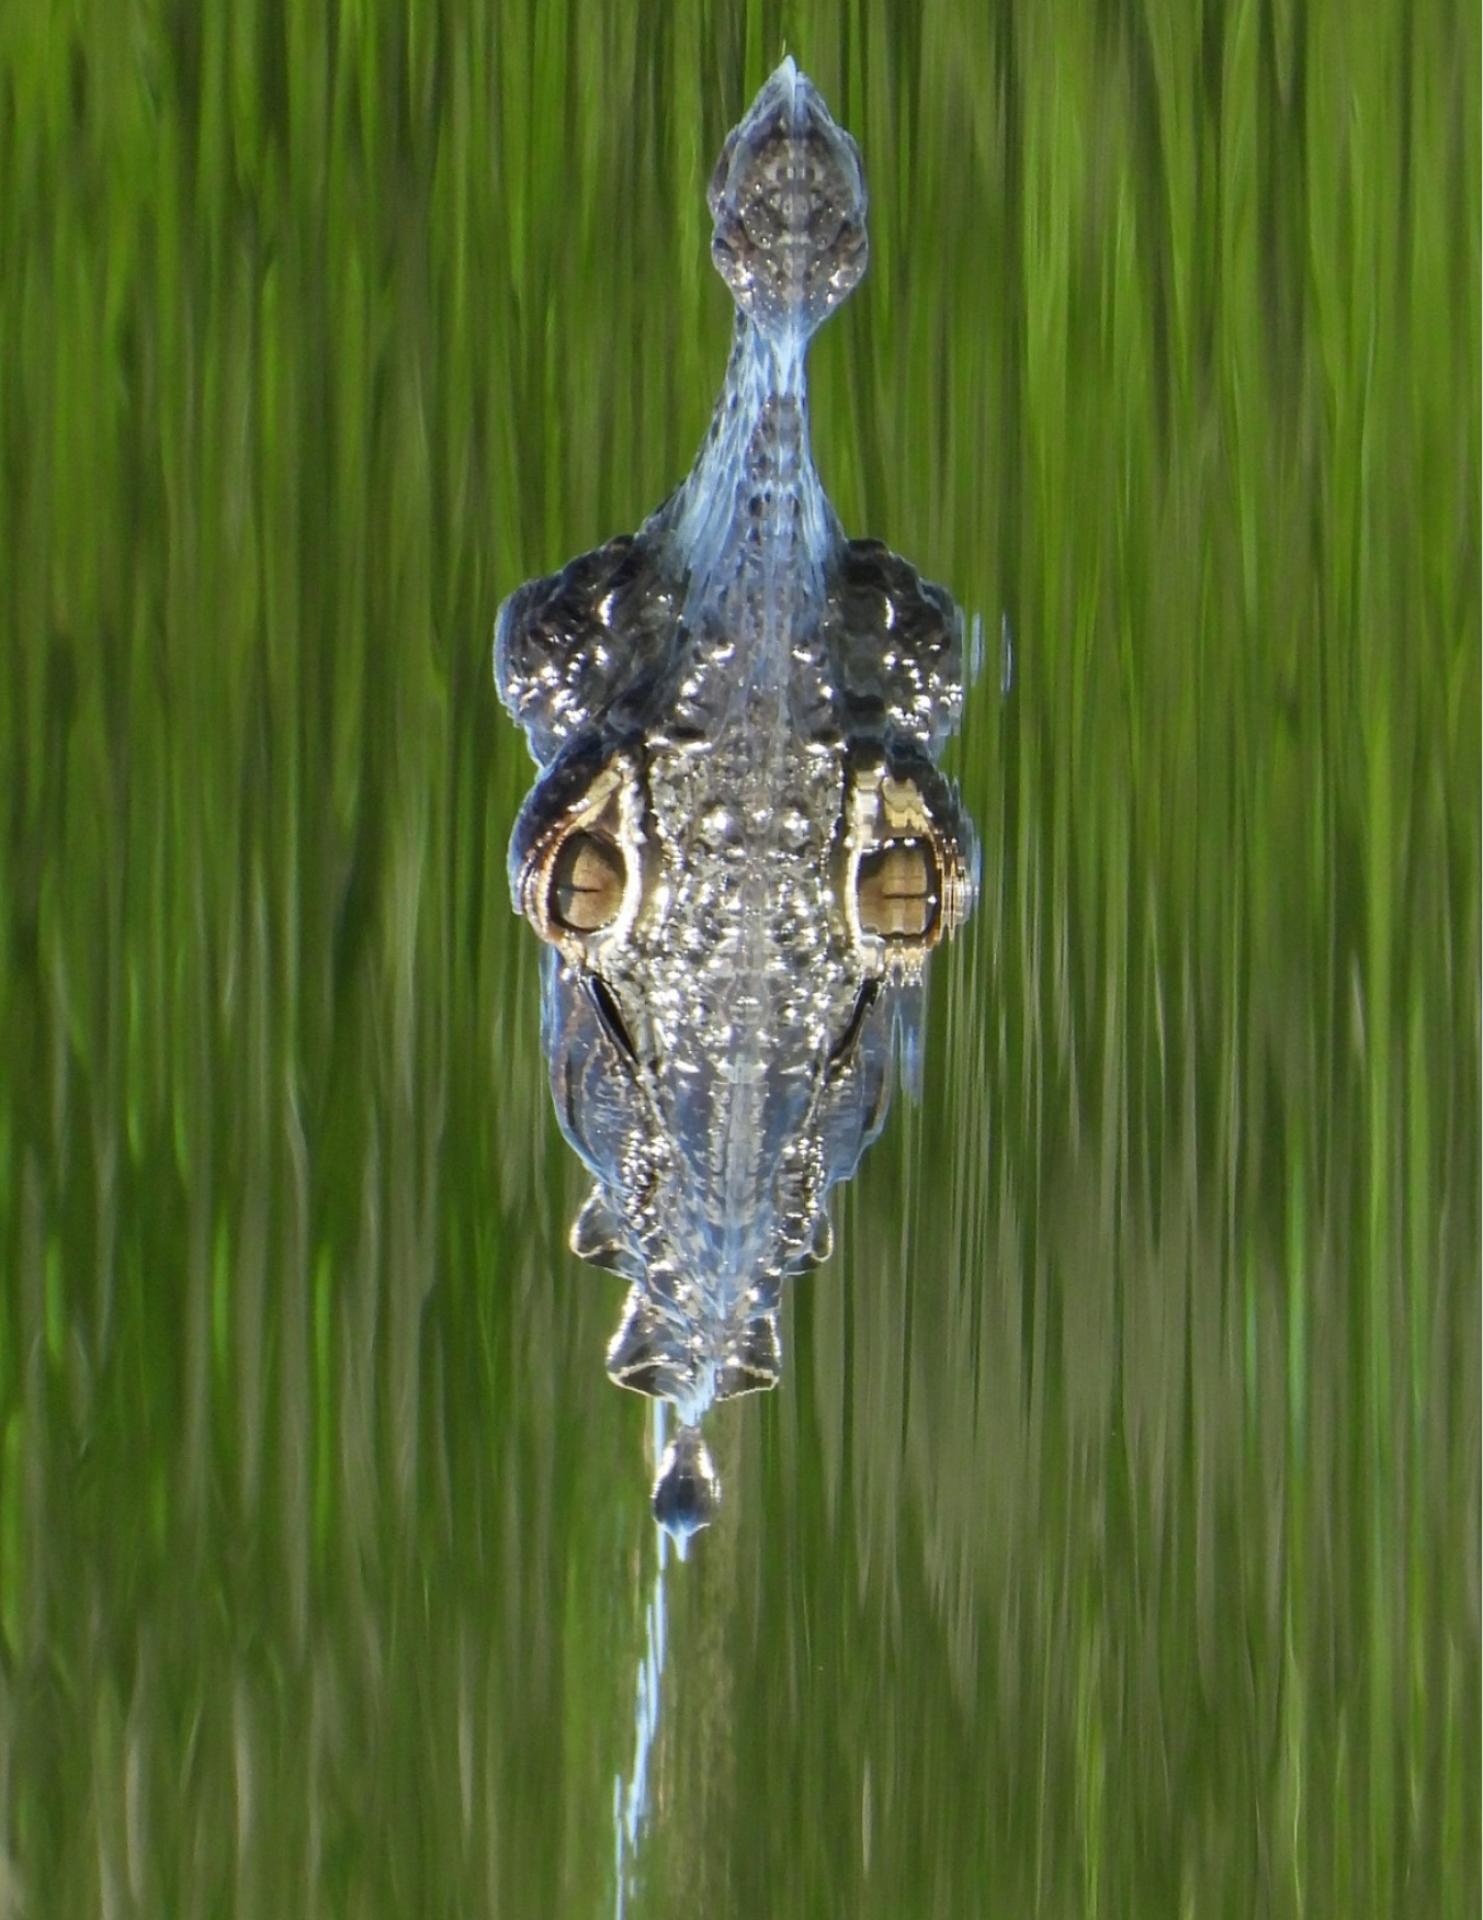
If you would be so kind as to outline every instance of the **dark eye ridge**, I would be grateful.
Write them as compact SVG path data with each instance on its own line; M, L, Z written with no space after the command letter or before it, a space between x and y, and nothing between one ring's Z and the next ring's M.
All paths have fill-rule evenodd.
M828 1065L831 1072L840 1071L847 1065L857 1043L864 1021L880 990L880 980L871 977L861 986L849 1020L842 1034L829 1055Z
M615 999L605 981L596 972L589 972L583 977L586 991L604 1031L616 1047L636 1066L638 1062L636 1050Z

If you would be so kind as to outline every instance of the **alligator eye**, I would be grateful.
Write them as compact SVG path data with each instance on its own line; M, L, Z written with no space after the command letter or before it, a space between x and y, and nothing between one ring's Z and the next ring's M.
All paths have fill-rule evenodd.
M627 875L623 852L611 839L592 832L579 830L569 835L555 855L548 882L547 911L554 926L576 934L589 934L607 928L617 917L623 904Z
M857 891L859 924L867 932L885 940L926 940L935 925L940 905L940 872L932 849L924 839L915 837L888 841L862 856L858 866Z
M973 883L965 862L959 819L951 789L927 768L921 782L908 771L893 773L884 760L855 767L850 787L843 839L842 906L852 937L863 944L860 957L868 968L883 968L894 977L916 976L930 949L961 926L973 902Z
M518 905L542 938L558 947L573 966L591 965L597 948L627 939L640 908L644 873L643 794L632 757L619 754L565 804L524 854L517 884Z

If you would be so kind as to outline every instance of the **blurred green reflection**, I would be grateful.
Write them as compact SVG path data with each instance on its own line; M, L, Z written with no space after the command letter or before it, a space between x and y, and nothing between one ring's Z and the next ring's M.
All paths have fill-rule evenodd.
M861 143L872 187L872 271L814 355L819 467L850 531L879 535L1016 638L1014 694L981 680L950 761L985 840L984 899L934 981L926 1101L898 1108L847 1200L833 1262L793 1291L784 1389L715 1423L724 1519L666 1579L668 1654L630 1915L1472 1915L1479 1905L1478 17L1428 0L1356 14L1339 0L1031 6L624 8L80 4L0 12L0 1694L0 1913L602 1914L614 1908L614 1788L629 1768L656 1553L639 1474L646 1410L601 1375L619 1288L565 1251L581 1181L550 1116L538 1051L535 947L509 912L502 857L529 766L489 681L489 622L509 586L638 520L685 470L724 364L729 301L707 264L704 183L724 130L787 45Z

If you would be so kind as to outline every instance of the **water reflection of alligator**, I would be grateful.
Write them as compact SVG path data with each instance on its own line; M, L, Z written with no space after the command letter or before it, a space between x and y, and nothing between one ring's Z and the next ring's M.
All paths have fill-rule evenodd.
M711 1517L719 1488L697 1425L710 1403L777 1383L782 1281L829 1254L828 1188L851 1174L885 1116L894 1049L916 1050L922 972L929 950L961 923L972 901L970 830L934 758L959 719L963 623L953 600L877 542L845 540L809 453L805 360L810 334L856 285L866 267L865 186L857 149L790 58L773 74L725 145L710 185L714 261L737 305L733 350L709 433L687 481L641 528L514 592L496 620L497 686L543 770L516 826L509 862L517 904L548 943L543 1033L561 1127L596 1178L570 1236L574 1251L631 1283L607 1369L617 1383L674 1402L681 1424L654 1487L656 1516L682 1536Z

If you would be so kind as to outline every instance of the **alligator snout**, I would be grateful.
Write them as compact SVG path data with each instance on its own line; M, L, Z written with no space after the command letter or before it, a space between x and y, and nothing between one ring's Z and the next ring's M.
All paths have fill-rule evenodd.
M789 57L778 67L724 147L708 190L714 224L712 258L738 305L765 333L805 339L848 295L864 273L868 255L866 225L867 196L859 153L853 140L832 118L819 92Z

